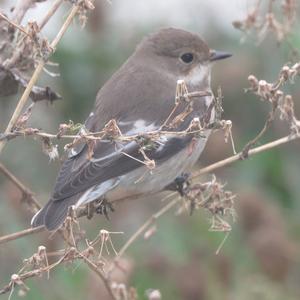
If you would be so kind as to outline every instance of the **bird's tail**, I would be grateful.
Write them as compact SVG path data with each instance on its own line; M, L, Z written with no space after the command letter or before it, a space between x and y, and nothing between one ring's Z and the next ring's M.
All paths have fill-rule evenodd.
M78 196L74 195L72 197L61 200L54 201L50 199L47 204L34 215L31 221L31 227L45 226L47 230L51 231L55 230L63 223L67 216L69 207L73 205L77 202Z

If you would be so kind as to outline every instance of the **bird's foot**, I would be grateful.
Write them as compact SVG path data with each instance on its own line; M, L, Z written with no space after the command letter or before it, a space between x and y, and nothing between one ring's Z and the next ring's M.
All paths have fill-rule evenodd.
M100 214L105 216L108 221L109 219L108 212L114 212L115 210L111 202L109 202L104 198L101 199L97 201L100 201L97 204L96 210L95 210L97 214Z
M166 190L177 191L180 195L181 196L185 196L187 192L190 185L189 176L190 178L190 173L183 173L175 179L172 183L165 187Z
M177 191L180 195L181 196L185 198L185 200L189 202L190 216L193 213L196 207L196 200L189 195L190 190L191 186L190 177L190 173L183 173L175 179L172 183L167 186L166 186L165 190L168 190Z

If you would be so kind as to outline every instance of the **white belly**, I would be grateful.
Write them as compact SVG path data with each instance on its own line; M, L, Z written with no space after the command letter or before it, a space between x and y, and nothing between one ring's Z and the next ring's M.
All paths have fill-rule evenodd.
M106 196L109 200L114 200L126 196L137 194L158 192L172 182L185 171L190 168L195 164L203 150L211 130L207 130L205 133L205 137L199 138L191 142L192 144L186 149L184 149L162 164L156 166L153 170L149 170L146 166L144 166L118 178L120 179L119 183L117 187L107 193Z

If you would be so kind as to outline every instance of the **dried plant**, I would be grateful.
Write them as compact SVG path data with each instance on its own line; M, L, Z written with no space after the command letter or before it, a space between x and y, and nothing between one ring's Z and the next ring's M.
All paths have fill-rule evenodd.
M68 151L80 143L86 143L89 149L88 156L92 157L96 140L107 140L120 143L134 141L138 144L142 158L138 161L147 167L147 171L151 172L156 166L154 161L147 156L147 151L156 145L162 135L195 136L202 136L207 129L222 130L224 134L224 142L230 142L233 150L233 156L193 172L181 195L176 192L168 194L163 200L170 199L160 210L149 217L126 242L120 249L116 249L113 241L121 232L110 232L104 229L99 230L99 234L90 241L80 227L80 218L84 216L91 218L102 204L101 200L76 210L70 209L63 227L55 232L65 240L65 247L50 253L42 244L32 256L24 260L20 271L11 276L9 283L0 290L0 294L10 293L9 298L16 289L21 296L29 292L29 287L24 283L31 277L50 276L53 269L63 265L74 265L74 262L80 261L87 265L91 271L95 273L104 284L111 298L118 300L138 300L136 289L116 280L113 275L114 271L121 268L120 262L129 247L140 237L147 239L157 232L159 225L157 220L175 207L177 213L192 212L201 209L208 213L211 224L210 230L225 232L227 236L236 217L234 205L235 193L225 189L225 184L219 182L213 174L207 182L200 182L198 177L234 162L300 138L300 122L295 115L293 97L283 92L282 85L294 82L300 73L300 62L291 66L285 65L280 71L276 82L270 83L250 75L248 79L250 86L246 91L256 96L261 100L270 104L270 111L263 128L254 139L248 142L240 152L236 151L231 130L233 125L231 121L222 119L222 93L220 88L211 106L201 119L195 118L184 131L177 131L178 126L192 111L193 98L211 95L208 91L189 92L184 81L179 80L174 95L174 107L160 129L142 134L124 135L115 120L110 120L100 132L90 132L81 124L75 124L71 121L59 125L56 133L48 133L39 128L28 127L28 121L31 116L34 103L25 108L29 95L34 101L45 100L55 101L60 96L48 88L41 88L34 85L47 64L58 43L76 15L78 16L82 25L86 23L88 11L94 8L93 2L88 0L71 1L72 9L57 35L51 43L41 35L41 30L60 6L62 1L56 0L49 11L40 23L31 22L23 28L20 23L25 13L35 0L19 1L12 20L2 13L0 15L1 33L4 37L0 50L0 71L8 84L4 94L14 94L17 86L23 86L25 90L4 133L0 135L0 153L7 142L20 136L31 137L42 140L42 149L51 159L55 159L60 152L56 145L56 139L72 140L64 146L64 150ZM289 34L295 21L295 1L282 1L282 19L280 23L273 10L274 1L270 0L268 13L264 18L260 18L261 0L257 4L244 21L235 22L234 26L247 33L253 30L257 32L260 42L265 36L267 31L273 32L280 43ZM289 135L258 147L253 148L270 126L277 115L282 120L289 124ZM31 212L35 213L41 206L32 192L1 163L0 171L19 188L23 195L23 200ZM44 227L37 227L0 237L0 244L43 231ZM145 294L148 299L163 299L159 290L148 289ZM176 109L182 102L187 103L186 110L176 115ZM216 120L210 124L211 108L215 108ZM132 198L124 197L114 201L113 205ZM56 260L49 264L50 258ZM32 77L26 77L33 71ZM11 47L12 40L15 47Z
M257 42L260 43L270 34L274 35L278 43L280 43L287 38L287 37L291 32L296 21L297 5L297 0L284 0L280 1L276 0L271 0L265 1L257 0L255 5L248 13L246 17L242 20L238 20L233 22L233 26L237 29L241 30L245 34L242 40L244 40L247 35L254 34L257 38Z

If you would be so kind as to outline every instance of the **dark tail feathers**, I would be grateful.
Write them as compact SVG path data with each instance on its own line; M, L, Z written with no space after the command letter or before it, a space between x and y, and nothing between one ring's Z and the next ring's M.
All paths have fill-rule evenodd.
M64 221L67 216L68 211L69 207L73 205L77 202L78 198L78 197L75 196L77 195L61 200L54 201L50 199L46 205L39 211L35 214L31 221L31 223L32 227L36 227L44 225L47 229L47 230L52 231L57 229Z

